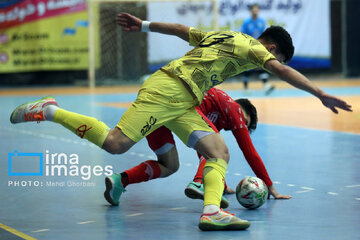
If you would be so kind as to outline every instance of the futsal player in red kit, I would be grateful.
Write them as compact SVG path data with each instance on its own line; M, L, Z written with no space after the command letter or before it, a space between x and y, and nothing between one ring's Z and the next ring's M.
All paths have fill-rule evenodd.
M276 199L290 199L291 196L278 194L274 186L261 159L252 143L249 133L257 128L257 115L256 108L246 99L240 99L234 100L222 90L216 88L212 88L205 94L201 105L196 108L198 112L216 132L223 130L231 130L237 142L247 161L257 177L263 180L269 189L269 193ZM146 161L135 167L121 173L121 179L124 188L129 184L137 183L154 179L168 176L175 172L179 166L179 161L174 161L167 158L169 152L176 148L174 139L170 130L163 126L150 134L147 138L150 148L157 154L159 163L157 164L152 160ZM206 162L205 158L198 154L200 159L199 167L194 179L185 189L185 193L188 197L196 199L203 199L204 191L202 183L203 169ZM221 207L225 208L229 205L227 199L223 196L221 202ZM233 190L225 185L225 192L233 194ZM175 162L177 164L169 164Z

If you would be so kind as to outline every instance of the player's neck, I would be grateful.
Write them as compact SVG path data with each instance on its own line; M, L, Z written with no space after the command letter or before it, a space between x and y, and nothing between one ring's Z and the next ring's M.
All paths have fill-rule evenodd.
M257 39L266 49L268 47L268 43L263 39L259 38Z

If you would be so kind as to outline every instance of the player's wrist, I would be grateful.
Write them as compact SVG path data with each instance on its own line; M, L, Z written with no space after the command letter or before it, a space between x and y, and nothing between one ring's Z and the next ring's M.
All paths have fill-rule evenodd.
M327 94L326 93L320 89L318 89L316 93L316 96L321 99L323 97Z
M144 20L143 22L142 20L141 27L141 32L150 32L151 30L150 31L150 26L151 22L149 21Z

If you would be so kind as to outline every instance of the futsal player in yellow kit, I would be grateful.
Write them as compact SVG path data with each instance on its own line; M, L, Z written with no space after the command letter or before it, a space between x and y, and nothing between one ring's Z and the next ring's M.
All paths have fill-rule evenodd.
M115 128L111 129L104 123L94 118L67 111L58 107L54 98L46 97L34 102L21 105L13 111L9 120L13 123L49 120L60 124L67 128L80 137L90 141L112 154L120 154L125 152L141 139L163 125L173 131L184 143L193 148L207 159L204 169L203 177L204 187L204 204L203 213L200 219L199 228L203 230L223 230L227 229L242 230L249 227L250 223L224 211L219 208L224 186L223 182L225 177L229 156L228 150L221 135L212 130L194 108L202 102L204 92L221 83L227 78L248 70L260 67L276 75L296 87L306 91L319 98L325 106L337 113L336 107L350 112L352 107L342 100L327 94L315 86L304 76L290 67L283 65L279 62L287 62L292 58L294 49L290 35L281 27L269 27L257 40L247 35L237 32L228 31L214 32L203 32L197 29L178 24L143 21L127 13L122 13L117 16L117 22L124 31L132 32L149 31L178 36L195 47L183 57L173 61L156 72L144 83L139 91L137 99L124 114ZM154 173L161 177L167 177L172 173L173 163L178 158L176 148L172 147L163 153L164 159L160 156L158 161L151 160L144 162L144 171L149 172L149 180ZM106 189L104 195L107 201L114 205L118 205L120 196L124 190L121 183L121 174L115 174L105 179Z

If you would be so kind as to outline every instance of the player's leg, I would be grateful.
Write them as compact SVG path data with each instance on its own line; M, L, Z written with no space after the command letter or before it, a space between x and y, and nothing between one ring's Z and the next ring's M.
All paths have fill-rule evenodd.
M194 199L204 199L203 175L203 170L205 166L206 162L206 160L202 155L198 153L200 163L193 181L189 183L184 192L187 197ZM207 124L211 127L213 131L217 133L219 132L214 124L197 108L196 109L198 113ZM222 196L220 204L221 209L222 208L228 208L229 204L228 200L223 196ZM224 183L225 185L226 187L226 183Z
M167 122L185 113L195 104L191 95L180 80L172 77L161 71L159 71L153 75L144 83L142 88L139 92L137 99L122 117L117 126L123 133L135 142L148 135ZM105 179L106 189L104 195L107 201L116 206L122 193L125 190L124 185L131 183L141 182L160 177L164 177L169 175L176 171L178 167L178 160L176 148L173 146L162 154L158 154L158 161L152 160L144 162L122 174L115 174Z
M204 209L199 224L199 228L203 230L221 230L225 229L244 230L250 226L249 222L231 215L230 214L219 209L219 205L224 189L225 176L228 162L229 160L229 155L228 150L223 139L219 133L208 135L199 140L194 147L199 152L207 159L204 169L203 175L204 189Z
M116 173L106 178L106 186L107 188L104 194L106 200L113 205L118 205L120 197L128 185L166 177L169 176L177 171L179 167L179 161L174 139L170 130L163 126L162 126L150 134L146 137L150 147L157 155L157 160L147 160L132 168L120 173ZM115 185L117 190L112 192L111 191L113 185ZM117 183L116 185L112 183Z
M249 222L240 219L228 213L224 212L220 209L220 204L222 195L224 188L224 182L227 165L229 158L228 150L223 139L220 134L215 132L197 112L195 108L189 110L187 113L173 120L166 123L166 127L173 131L184 143L198 151L201 154L207 159L204 169L203 177L204 185L204 207L203 214L200 219L199 228L203 230L222 230L229 229L240 230L248 228L250 224Z
M148 160L143 162L136 166L121 173L116 173L106 178L106 189L104 193L104 197L110 204L115 205L119 205L119 200L126 187L130 184L133 184L166 177L176 172L179 166L179 163L177 151L174 144L173 147L166 152L162 154L157 155L158 160ZM116 181L118 184L114 184Z
M242 74L242 79L244 87L244 90L248 90L248 83L250 78L251 72L252 71L247 71Z
M259 77L260 79L263 83L264 88L266 96L267 95L269 95L275 88L275 86L268 83L269 78L270 76L266 71L262 70L260 70L259 73Z
M106 124L100 121L95 118L72 112L59 108L57 103L53 97L48 96L36 101L24 104L16 108L11 115L10 120L13 124L17 123L33 121L52 121L61 125L68 129L81 138L84 138L111 153L123 153L136 143L130 139L117 128L111 130Z
M203 175L203 169L205 165L206 161L206 159L204 157L199 154L198 153L199 157L199 165L196 173L193 179L193 183L194 182L202 184L203 183L202 179Z

